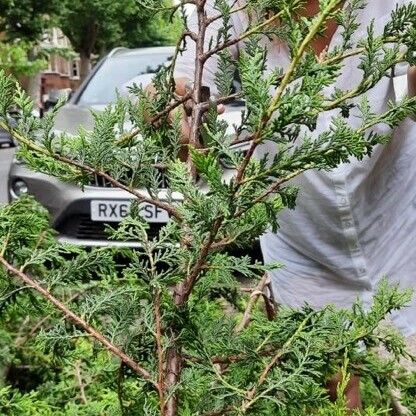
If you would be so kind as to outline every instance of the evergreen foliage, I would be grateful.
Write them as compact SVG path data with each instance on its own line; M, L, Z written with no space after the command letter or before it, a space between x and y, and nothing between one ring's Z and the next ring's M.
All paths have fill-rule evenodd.
M33 349L50 382L27 394L8 387L0 389L1 414L44 415L184 415L347 415L343 394L351 373L360 373L375 392L394 386L402 389L408 406L412 407L412 375L397 377L400 357L406 355L403 338L379 325L390 312L406 305L411 293L381 283L371 309L365 311L359 301L348 311L328 306L324 310L276 308L268 293L267 271L280 265L266 265L232 254L231 247L247 248L269 227L277 229L280 210L294 207L297 190L286 183L307 169L330 169L353 157L361 159L388 138L371 130L381 123L393 128L416 110L415 97L391 104L384 114L374 114L363 95L398 63L412 59L416 5L399 6L380 35L370 25L367 36L355 45L352 34L357 30L356 13L363 1L351 1L351 8L339 13L340 0L322 0L320 14L310 19L296 17L301 0L249 0L246 6L256 17L242 39L247 45L239 61L230 63L226 49L233 41L228 23L237 6L227 8L225 0L214 3L225 24L217 39L204 40L204 31L183 34L197 39L196 72L201 71L210 54L220 53L220 66L216 79L221 95L214 104L203 102L201 80L196 75L193 91L185 98L193 100L191 131L186 160L179 158L181 140L179 119L169 120L168 113L184 101L173 93L172 69L163 69L154 82L157 92L152 98L139 88L132 88L139 100L118 102L96 115L93 131L80 130L75 137L53 131L53 119L60 106L40 121L31 115L32 103L9 76L0 75L0 126L11 131L20 145L19 156L30 168L84 187L97 175L130 194L135 201L129 217L116 229L107 229L111 239L142 242L142 249L99 248L88 250L58 243L49 227L47 212L28 197L0 209L0 267L1 319L8 338L19 327L27 348ZM246 107L242 125L231 138L212 107L229 99L234 64L239 70ZM266 52L258 41L259 32L281 37L290 47L292 61L287 70L278 68L265 77ZM327 20L336 17L344 30L342 45L317 58L311 49L311 41L318 36ZM324 96L325 87L333 85L341 72L346 56L359 55L363 81L347 90ZM155 239L148 237L148 225L140 215L140 204L147 202L167 211L172 218ZM304 126L313 130L320 112L336 110L330 128L315 139ZM341 368L340 399L331 404L324 387L326 381ZM0 346L5 351L3 367L10 356L26 360L15 335L13 344L7 341ZM363 414L369 416L385 414L388 403L371 399ZM23 111L18 127L11 129L5 121L7 110L14 105ZM277 152L259 159L252 156L265 141L274 141ZM393 356L384 361L373 352L382 344ZM354 129L346 119L350 112L360 115L361 125ZM168 180L170 191L159 192L161 170ZM239 280L242 276L258 289L244 292ZM225 179L222 160L234 168L231 178ZM195 0L198 14L203 17L205 1ZM247 142L247 152L236 152L233 145ZM279 33L269 33L272 21L280 21Z

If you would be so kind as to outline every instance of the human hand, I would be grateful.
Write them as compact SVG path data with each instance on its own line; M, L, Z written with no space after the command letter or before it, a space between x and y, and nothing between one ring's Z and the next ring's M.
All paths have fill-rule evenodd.
M184 103L176 107L169 113L168 119L171 123L174 120L180 119L181 137L180 144L183 146L178 157L182 160L186 160L187 156L187 146L189 142L191 134L191 118L193 103L191 98ZM189 94L189 85L192 85L191 81L187 78L175 78L175 91L176 99L179 100ZM146 92L150 97L156 95L157 93L153 85L151 84L146 88ZM225 106L221 104L217 106L217 114L222 114L225 110Z
M188 144L191 131L190 124L190 117L192 113L193 102L191 98L181 106L175 108L170 114L171 121L174 117L178 117L178 113L182 121L181 124L181 128L182 144ZM189 79L185 78L176 78L175 81L175 92L178 98L185 97L189 92L189 86L193 84ZM221 105L217 105L217 110L218 114L224 113L225 109L224 105L220 104Z
M346 401L347 409L349 410L349 414L355 413L358 410L362 409L362 404L360 392L360 377L355 375L351 375L348 383L344 391ZM342 377L340 372L328 381L326 386L329 394L331 401L335 402L338 397L338 387L341 381Z
M188 151L187 146L189 144L191 133L191 118L193 103L192 98L182 105L175 108L169 115L170 121L179 117L181 121L181 138L182 150L180 151L179 158L182 160L186 160L188 155ZM189 79L185 78L175 79L175 92L178 98L185 97L189 92L189 85L192 85ZM217 110L218 114L222 114L225 110L224 105L217 105Z
M410 97L412 97L416 96L416 66L411 66L408 71L407 78L408 76L408 93Z

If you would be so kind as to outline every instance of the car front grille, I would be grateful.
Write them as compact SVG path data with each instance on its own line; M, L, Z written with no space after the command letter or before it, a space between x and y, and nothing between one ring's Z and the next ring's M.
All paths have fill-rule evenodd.
M113 184L105 178L99 175L94 174L89 185L102 188L109 188L113 187ZM157 171L157 176L158 188L163 189L167 189L168 187L168 179L165 173L161 170Z
M109 240L109 233L106 226L110 226L115 230L119 225L118 223L110 222L102 222L92 221L89 215L80 214L78 215L73 215L68 217L58 225L55 227L60 234L70 237L85 240ZM150 240L158 236L160 230L164 224L150 224L147 233Z

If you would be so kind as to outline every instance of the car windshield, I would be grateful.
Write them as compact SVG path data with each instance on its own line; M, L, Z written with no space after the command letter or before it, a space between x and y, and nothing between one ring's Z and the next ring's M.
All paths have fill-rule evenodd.
M168 53L149 53L147 54L142 54L114 57L106 60L97 71L91 79L82 93L78 100L78 104L87 106L98 105L105 105L116 100L116 91L122 89L120 88L134 78L142 75L155 73L172 55Z

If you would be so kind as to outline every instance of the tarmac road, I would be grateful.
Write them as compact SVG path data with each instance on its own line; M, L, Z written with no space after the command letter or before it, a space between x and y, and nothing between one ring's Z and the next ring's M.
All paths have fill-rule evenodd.
M7 178L9 167L13 157L14 152L14 148L0 148L0 204L7 203Z

